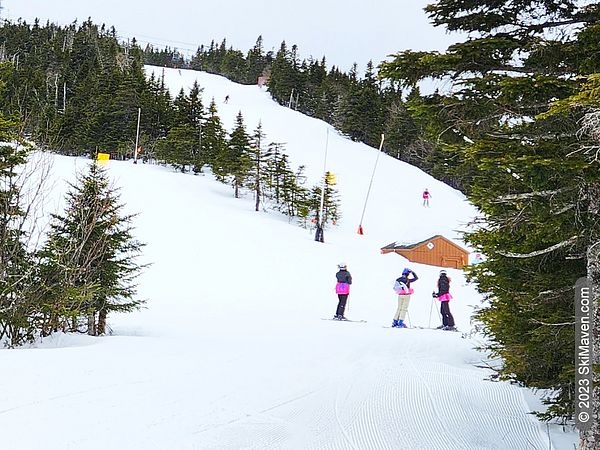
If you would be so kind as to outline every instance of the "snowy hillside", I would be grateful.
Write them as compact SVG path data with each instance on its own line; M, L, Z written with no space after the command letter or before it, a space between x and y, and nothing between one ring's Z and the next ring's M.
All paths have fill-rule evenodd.
M438 326L438 305L431 300L439 268L409 263L399 255L380 255L380 247L394 241L418 240L436 233L455 239L475 212L462 195L415 168L381 155L363 224L366 235L356 233L377 150L343 139L330 128L327 169L337 173L342 219L337 226L326 230L324 244L313 241L314 231L300 228L275 212L254 212L251 195L235 200L231 188L205 176L183 174L155 165L110 161L107 170L120 190L128 213L137 213L136 236L146 243L143 260L152 264L140 278L139 296L148 299L146 310L108 319L114 335L100 338L56 335L32 349L0 350L1 382L5 387L0 398L1 448L14 450L121 449L428 449L571 449L573 436L553 433L554 444L550 447L545 426L528 413L540 405L532 392L504 383L487 382L490 371L479 368L486 356L475 351L476 339L462 339L461 334L427 329L388 329L397 305L392 283L406 265L419 274L409 312L411 325ZM260 87L236 85L220 77L201 73L165 69L165 79L175 94L198 78L206 105L213 96L228 128L240 109L250 130L261 120L269 141L285 142L292 165L306 164L312 185L322 174L327 124L276 105ZM459 270L449 270L454 298L451 305L459 330L469 331L472 307L481 301ZM334 292L336 263L345 261L354 279L346 316L367 323L337 322L320 319L333 317L337 300ZM89 160L53 156L54 206L77 170L84 170ZM432 193L431 208L422 208L420 194L426 186Z

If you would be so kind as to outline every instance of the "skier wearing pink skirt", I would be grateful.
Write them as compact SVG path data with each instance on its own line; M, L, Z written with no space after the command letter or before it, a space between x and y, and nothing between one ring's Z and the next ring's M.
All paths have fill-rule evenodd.
M449 303L452 297L449 291L451 279L447 275L446 270L441 270L437 284L438 291L433 293L433 296L439 300L441 304L440 312L441 312L443 324L437 328L450 331L456 331L454 319L450 311Z
M336 274L336 281L337 281L335 290L338 297L338 304L335 315L333 319L336 320L347 320L344 315L346 304L349 294L350 290L350 286L352 283L352 276L348 271L345 263L341 263L337 265L339 270Z

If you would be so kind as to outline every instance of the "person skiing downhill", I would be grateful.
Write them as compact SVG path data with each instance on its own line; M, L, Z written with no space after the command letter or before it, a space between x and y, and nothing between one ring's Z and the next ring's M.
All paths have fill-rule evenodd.
M423 199L423 206L425 207L429 207L429 199L431 198L431 194L429 192L427 188L426 188L422 195Z
M392 327L407 328L406 324L403 322L407 313L410 301L411 295L414 291L410 286L412 282L418 281L418 275L408 268L402 270L402 275L395 281L394 290L398 296L398 306L393 320Z
M441 306L440 310L442 317L442 325L436 328L450 331L456 331L454 319L449 308L449 303L452 298L451 294L449 292L451 279L447 275L446 270L441 270L437 284L438 291L433 293L433 297L439 299Z
M350 287L352 283L352 278L351 274L347 271L347 267L345 263L339 263L338 266L338 271L336 274L336 279L337 281L335 290L338 297L338 304L335 316L332 318L335 320L347 320L344 315L347 300L349 295Z

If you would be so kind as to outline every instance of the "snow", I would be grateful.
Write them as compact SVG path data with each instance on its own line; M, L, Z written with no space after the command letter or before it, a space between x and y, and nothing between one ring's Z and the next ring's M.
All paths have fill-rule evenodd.
M356 233L378 150L344 139L324 123L277 105L257 86L240 86L212 74L164 69L166 81L175 94L198 78L206 105L213 96L228 129L240 109L250 132L261 121L269 141L285 142L292 165L306 164L311 186L322 175L325 144L329 128L327 169L337 173L343 219L325 231L325 244L313 241L314 230L303 229L274 211L255 212L251 194L236 200L231 188L206 175L181 174L163 166L112 161L106 166L129 213L136 213L136 237L147 243L141 262L152 263L139 279L139 297L148 300L145 310L109 317L112 335L98 338L58 334L27 348L0 351L0 384L5 387L0 396L1 448L14 450L125 449L486 449L563 449L566 442L575 442L575 435L550 428L555 444L550 448L546 427L530 414L534 393L507 383L489 381L485 355L475 350L480 338L462 338L461 333L422 329L388 329L397 305L392 283L406 265L419 274L409 311L412 325L437 327L439 305L431 299L440 268L410 263L397 254L380 255L380 248L391 242L437 233L456 240L476 211L461 194L413 167L381 154L363 222L365 236ZM470 316L481 298L459 270L447 270L452 280L452 311L460 331L470 332ZM52 197L45 207L56 207L76 172L89 165L89 160L53 155L50 182ZM345 261L354 279L346 316L366 323L323 321L333 315L338 301L334 292L336 264ZM421 192L427 186L432 193L431 208L422 207Z

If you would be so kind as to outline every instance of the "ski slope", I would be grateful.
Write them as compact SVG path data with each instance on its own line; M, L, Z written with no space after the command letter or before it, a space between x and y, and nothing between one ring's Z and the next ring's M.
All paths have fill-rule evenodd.
M341 138L324 123L279 106L259 87L236 85L220 77L196 72L164 69L165 79L175 94L198 78L206 105L214 97L227 128L241 109L250 131L261 121L269 141L284 142L293 165L305 164L312 185L323 173L325 142L328 138L327 169L337 174L342 216L337 226L325 230L325 244L313 241L314 230L302 229L274 211L255 212L252 196L234 199L231 187L215 182L210 175L181 174L162 166L113 161L106 166L129 213L138 213L135 236L147 243L141 262L152 263L139 279L139 296L148 300L146 309L131 314L109 317L112 335L99 338L58 334L28 349L0 350L0 429L0 448L13 450L200 449L405 449L468 450L559 449L572 447L573 434L551 433L555 444L549 444L545 426L528 413L540 402L530 391L509 384L487 381L490 371L480 368L487 357L472 348L480 342L457 333L425 329L388 329L397 305L392 283L406 265L419 274L409 312L412 325L438 326L437 305L430 300L440 269L408 262L397 254L381 255L379 249L390 242L417 240L439 233L456 240L475 212L462 195L411 166L381 154L365 215L363 237L356 232L378 150ZM45 204L47 211L60 207L62 195L77 171L85 170L89 160L49 155L53 165L50 180L52 198ZM469 331L471 310L481 299L459 270L449 270L454 298L451 307L460 331ZM367 323L321 321L334 315L337 299L334 292L336 264L344 260L354 279L346 315ZM426 186L433 195L430 208L422 208L420 194Z

